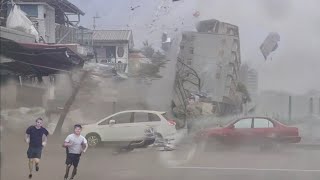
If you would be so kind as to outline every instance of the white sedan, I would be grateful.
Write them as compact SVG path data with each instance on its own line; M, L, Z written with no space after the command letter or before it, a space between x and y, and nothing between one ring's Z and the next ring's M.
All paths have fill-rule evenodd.
M150 132L150 128L156 132L156 136L165 139L169 139L173 137L176 133L175 122L170 120L165 117L165 112L154 111L140 110L131 110L119 112L102 119L96 123L83 126L82 134L87 138L89 146L95 146L102 142L114 143L119 144L119 143L126 144L139 143L143 146L151 145L154 141Z

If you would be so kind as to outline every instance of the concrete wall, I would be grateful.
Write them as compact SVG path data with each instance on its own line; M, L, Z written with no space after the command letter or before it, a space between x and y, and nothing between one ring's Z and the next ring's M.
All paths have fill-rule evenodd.
M48 43L56 43L55 40L55 10L50 8L47 5L46 10L47 10L46 13L45 23L46 31L46 38L48 39L46 39Z
M48 44L49 43L55 43L55 11L51 6L44 4L40 4L42 5L38 5L38 18L36 18L36 22L37 20L39 24L38 29L40 36L42 36Z
M256 111L257 114L262 115L277 116L282 119L288 120L289 118L289 95L275 94L263 94L259 96L257 103L258 105ZM310 114L310 96L292 96L292 101L291 99L292 105L291 115L292 119L294 119L298 120L302 118L308 117L312 114ZM313 99L313 115L320 115L319 108L319 97L314 97Z

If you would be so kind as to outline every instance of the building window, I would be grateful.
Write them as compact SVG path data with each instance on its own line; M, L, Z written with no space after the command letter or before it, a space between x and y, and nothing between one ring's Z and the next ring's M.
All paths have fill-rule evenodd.
M122 47L118 47L117 52L118 57L120 57L120 58L124 56L124 48Z
M182 36L182 40L186 40L187 38L186 34L183 34Z
M235 35L235 30L233 28L229 27L228 29L227 27L227 34L231 35Z
M216 79L220 79L221 77L222 65L220 64L216 65L218 66L217 69L216 75Z
M221 78L221 74L222 73L218 72L216 74L216 79L220 79Z
M190 49L190 54L194 54L194 48L192 46Z
M239 51L239 41L235 39L233 41L233 50L238 51Z
M233 61L237 62L238 58L237 60L237 56L236 52L232 51L232 53Z
M28 4L20 4L18 5L23 12L25 12L28 17L34 17L38 18L38 5ZM13 5L10 5L12 4L8 5L8 12L7 10L8 16L11 10L12 6Z

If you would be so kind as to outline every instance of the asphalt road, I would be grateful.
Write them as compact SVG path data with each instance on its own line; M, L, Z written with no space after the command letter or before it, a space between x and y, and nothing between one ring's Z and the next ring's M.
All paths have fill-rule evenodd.
M142 149L127 153L116 154L110 149L103 147L93 149L89 149L87 153L82 156L76 180L104 180L108 179L117 180L159 180L167 179L178 180L182 179L191 180L294 180L320 180L320 150L309 150L290 148L282 149L276 152L266 152L262 153L255 149L245 149L229 150L218 152L204 152L200 150L196 151L181 149L169 152L160 151L154 148ZM23 141L23 135L6 135L1 142L3 153L1 172L1 180L14 180L27 179L28 172L26 154L27 145ZM49 143L44 151L39 172L35 173L33 179L59 180L63 180L65 152L58 140L49 139Z

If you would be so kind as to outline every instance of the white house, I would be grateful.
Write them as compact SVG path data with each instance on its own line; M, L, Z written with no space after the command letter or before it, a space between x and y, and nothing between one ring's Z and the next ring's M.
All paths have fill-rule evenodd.
M93 38L92 36L94 50L98 61L100 62L115 63L122 63L126 64L128 63L129 53L129 49L132 49L134 45L132 31L130 30L95 30L93 33Z

